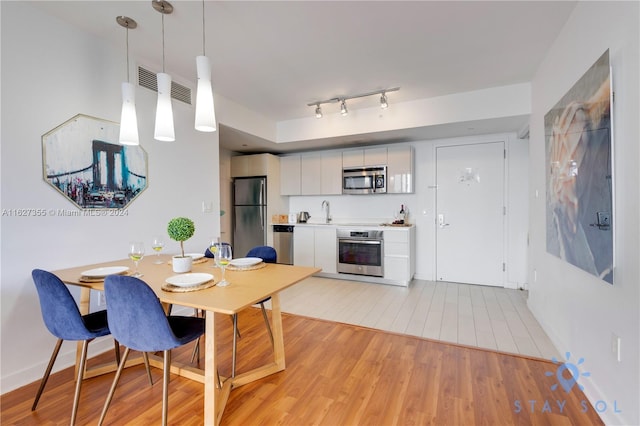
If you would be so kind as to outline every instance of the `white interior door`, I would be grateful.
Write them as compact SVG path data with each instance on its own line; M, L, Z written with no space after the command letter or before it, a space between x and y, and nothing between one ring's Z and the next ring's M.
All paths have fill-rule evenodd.
M436 276L438 280L454 282L497 286L504 287L504 175L505 151L503 142L436 147L437 211Z

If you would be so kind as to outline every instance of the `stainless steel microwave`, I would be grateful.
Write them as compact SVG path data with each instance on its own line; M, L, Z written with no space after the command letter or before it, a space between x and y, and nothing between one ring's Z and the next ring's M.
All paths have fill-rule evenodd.
M370 167L352 167L343 169L343 194L374 194L387 192L387 166L372 166Z

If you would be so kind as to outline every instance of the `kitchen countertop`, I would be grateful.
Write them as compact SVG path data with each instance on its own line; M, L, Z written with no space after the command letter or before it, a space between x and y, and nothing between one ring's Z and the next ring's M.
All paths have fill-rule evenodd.
M320 227L325 227L330 226L344 228L354 227L361 228L387 229L391 228L396 229L408 229L414 226L414 224L392 225L394 224L380 222L374 223L352 222L354 223L340 222L332 222L328 223L322 222L308 222L306 223L296 223L295 226Z

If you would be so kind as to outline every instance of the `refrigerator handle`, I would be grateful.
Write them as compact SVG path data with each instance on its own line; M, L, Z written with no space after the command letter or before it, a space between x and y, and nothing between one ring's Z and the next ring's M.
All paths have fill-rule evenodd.
M265 203L264 196L265 198L265 183L264 179L260 181L260 183L261 187L259 205L264 205Z
M266 209L266 207L262 207L261 209L260 207L260 225L263 231L265 230L265 225L266 221L264 213L265 213Z

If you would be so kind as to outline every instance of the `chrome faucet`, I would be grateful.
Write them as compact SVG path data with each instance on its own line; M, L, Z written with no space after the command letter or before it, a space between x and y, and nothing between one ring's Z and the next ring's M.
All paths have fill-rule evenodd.
M325 200L322 203L322 208L323 210L326 206L326 214L325 223L330 223L332 218L331 219L330 210L330 205L329 201Z

